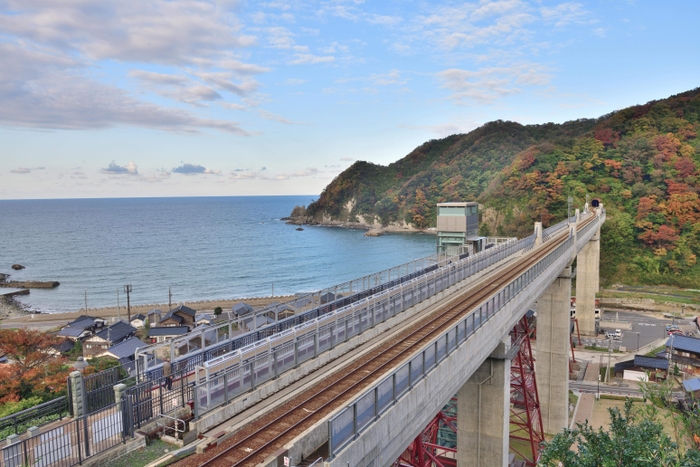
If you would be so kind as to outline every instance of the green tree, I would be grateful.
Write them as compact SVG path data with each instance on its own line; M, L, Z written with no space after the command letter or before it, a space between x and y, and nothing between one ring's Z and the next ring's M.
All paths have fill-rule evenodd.
M216 317L219 317L222 313L223 312L222 307L218 306L214 308L214 313Z
M687 467L700 465L700 452L696 450L685 451L664 432L661 424L654 419L643 417L641 412L635 413L631 402L628 398L622 413L616 408L610 409L611 422L609 432L602 429L594 430L588 423L580 424L574 429L566 429L544 444L538 465L549 467L640 467L644 466L665 467ZM571 450L575 445L577 452Z

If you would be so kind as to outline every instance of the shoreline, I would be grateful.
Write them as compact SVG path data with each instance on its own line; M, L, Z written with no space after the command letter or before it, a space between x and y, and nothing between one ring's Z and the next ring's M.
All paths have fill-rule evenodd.
M105 319L120 318L126 321L127 317L126 307L120 307L88 308L87 312L83 310L71 312L45 313L33 313L15 300L5 298L0 301L0 327L4 328L13 327L34 327L47 328L60 327L82 315L88 315ZM258 297L198 301L173 303L173 308L182 305L190 307L198 311L211 311L220 306L225 314L236 303L245 302L257 309L265 306L273 302L283 302L294 297L292 294L286 296ZM159 309L164 312L168 312L168 303L164 304L131 305L131 317L140 313L144 314L153 309Z
M403 227L393 224L387 226L383 226L375 224L368 224L360 222L356 223L336 221L326 222L320 222L307 218L284 217L279 219L289 225L306 226L314 226L351 229L366 230L375 230L384 233L405 233L418 234L437 235L437 230L434 226L424 229L419 229L412 227Z

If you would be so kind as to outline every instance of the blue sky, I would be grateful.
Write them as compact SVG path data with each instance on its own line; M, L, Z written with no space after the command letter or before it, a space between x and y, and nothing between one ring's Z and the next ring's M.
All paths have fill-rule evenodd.
M0 199L212 195L316 194L356 159L388 165L427 140L467 132L495 118L528 124L596 117L627 106L662 98L700 86L700 2L607 0L584 2L520 0L453 2L431 2L404 0L294 1L102 0L0 0Z

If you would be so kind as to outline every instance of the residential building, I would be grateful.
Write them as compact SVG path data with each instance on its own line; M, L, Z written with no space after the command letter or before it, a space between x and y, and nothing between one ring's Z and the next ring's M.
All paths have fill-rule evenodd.
M83 342L83 356L87 359L100 355L114 345L119 343L135 335L137 329L121 320L93 335L87 338Z

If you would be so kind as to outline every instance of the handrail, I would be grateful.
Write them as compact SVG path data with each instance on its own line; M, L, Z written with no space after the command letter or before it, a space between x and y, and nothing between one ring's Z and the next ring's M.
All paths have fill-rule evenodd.
M177 433L184 433L186 427L185 422L184 420L173 417L163 414L159 416L162 417L175 421L175 425L173 426L172 430ZM181 430L178 429L178 422L182 422L183 429ZM171 429L166 423L163 427L166 430ZM158 420L156 420L156 425L160 427L160 424Z

